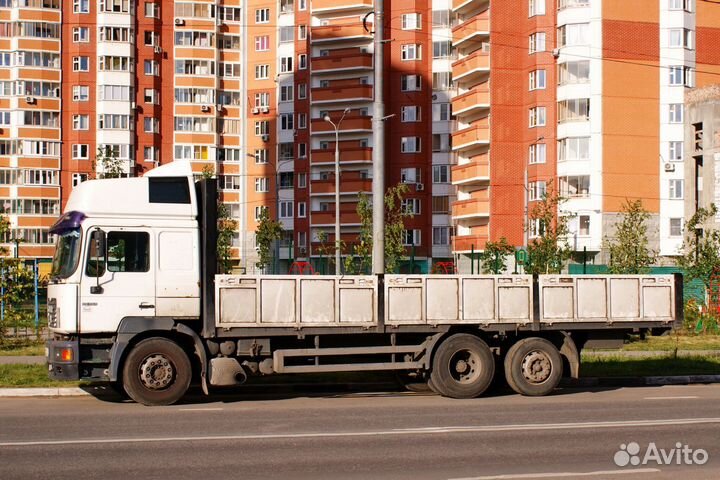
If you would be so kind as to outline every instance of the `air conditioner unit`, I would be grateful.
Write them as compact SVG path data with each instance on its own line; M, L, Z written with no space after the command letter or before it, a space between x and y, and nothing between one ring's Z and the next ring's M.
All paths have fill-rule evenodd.
M666 163L665 162L664 167L665 172L674 172L675 170L675 165L672 163Z
M255 107L252 109L252 113L254 114L258 114L260 111L261 110L257 107Z
M201 108L201 112L210 112L211 110L210 106L206 105L202 105Z
M185 24L185 20L181 18L175 18L174 20L174 24L177 26L182 26Z
M558 48L556 48L552 50L552 54L555 58L559 57L560 51L560 49Z
M271 137L267 134L262 135L261 137L264 142L268 142L270 138Z
M262 107L262 113L269 113L269 107Z
M30 104L34 104L36 102L36 98L31 96L27 96L25 99L26 103Z
M424 189L424 184L420 183L417 183L416 186L416 191L423 191Z
M155 46L154 49L154 53L159 54L163 52L162 48L159 46Z

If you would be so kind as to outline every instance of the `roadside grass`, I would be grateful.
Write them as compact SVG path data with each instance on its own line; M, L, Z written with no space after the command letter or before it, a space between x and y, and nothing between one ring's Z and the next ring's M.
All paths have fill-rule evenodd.
M48 376L47 366L44 364L26 365L22 364L10 364L8 365L0 365L0 388L40 387L75 387L82 384L76 381L57 381L51 380Z
M626 351L673 351L677 348L679 350L720 350L720 335L713 335L709 334L699 335L691 335L680 333L671 333L663 336L647 337L643 340L638 339L625 344L622 349Z
M7 341L0 346L0 356L45 356L45 348L44 343L31 342L25 341Z
M675 357L670 354L666 357L644 358L634 358L618 356L602 357L583 354L580 371L582 377L611 377L626 376L630 377L649 376L696 375L720 375L720 358L712 356Z

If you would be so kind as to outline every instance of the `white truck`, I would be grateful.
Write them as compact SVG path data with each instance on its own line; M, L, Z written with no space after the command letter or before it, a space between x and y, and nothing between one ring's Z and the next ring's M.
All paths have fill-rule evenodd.
M374 275L366 276L216 275L216 188L213 180L195 180L188 166L173 162L138 178L91 180L74 188L64 212L50 231L58 237L48 294L48 325L53 338L46 345L50 377L109 382L143 405L168 405L180 400L194 380L208 393L211 388L240 385L250 377L276 374L391 370L423 380L436 392L456 399L481 396L496 375L503 375L511 388L524 395L550 394L564 375L579 376L581 348L592 346L618 346L629 332L658 334L682 321L682 280L680 276L518 275Z

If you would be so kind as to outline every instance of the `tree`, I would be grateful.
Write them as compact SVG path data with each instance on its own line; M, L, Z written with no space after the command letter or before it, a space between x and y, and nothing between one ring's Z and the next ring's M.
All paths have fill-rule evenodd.
M528 245L528 260L525 271L530 274L539 274L560 273L563 265L571 256L571 250L567 242L569 232L568 223L569 217L565 215L558 215L559 208L565 200L557 192L553 185L553 181L549 179L547 188L540 201L534 203L528 214L530 223L527 227L531 232L533 228L538 236L530 241Z
M230 210L227 205L223 203L218 199L217 206L217 253L219 273L226 273L232 270L231 251L232 239L239 226L238 222L231 217ZM205 165L202 170L201 175L202 179L213 179L215 176L215 170L213 166L209 165Z
M265 270L271 261L271 247L273 242L279 240L282 236L282 227L280 223L270 218L268 207L260 208L260 214L256 231L256 247L259 259L256 263L256 267L261 270Z
M358 243L354 244L351 254L345 257L345 273L349 275L354 274L369 274L372 266L372 248L373 240L372 236L373 232L372 223L372 206L368 194L360 193L356 210L360 219L360 231L358 237Z
M605 238L605 245L610 254L609 272L613 274L638 274L647 273L657 257L657 252L650 249L647 234L648 227L647 225L650 215L644 208L640 199L632 201L626 199L622 209L622 221L616 225L616 229L614 239Z
M716 205L712 204L709 208L699 208L686 224L685 229L685 237L682 248L682 255L676 258L677 265L683 269L687 280L697 279L703 282L706 289L709 287L711 279L720 269L720 231L708 228L704 229L701 236L697 233L698 229L702 228L705 222L715 217L718 211Z
M17 327L28 321L28 313L22 308L24 304L28 303L33 293L34 285L34 274L31 269L26 266L22 260L9 257L10 251L5 246L0 246L0 300L3 304L4 312L4 323L0 325L0 344L4 339L7 327L12 326ZM11 232L9 219L4 214L0 214L0 238L15 242L19 240L10 238Z
M125 174L123 167L123 161L117 157L117 155L115 151L109 148L98 147L98 150L93 164L93 168L96 172L97 178L122 178ZM100 165L100 172L97 172L97 166Z
M508 255L513 254L515 250L514 246L510 245L505 237L501 237L497 242L487 242L483 251L479 256L482 266L482 272L486 274L503 274L506 270L505 260L504 257Z

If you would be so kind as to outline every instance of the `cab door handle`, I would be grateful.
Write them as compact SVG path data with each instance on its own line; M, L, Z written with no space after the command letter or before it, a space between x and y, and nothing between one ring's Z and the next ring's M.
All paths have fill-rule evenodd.
M139 306L140 309L148 309L155 308L155 305L149 304L145 302L142 302Z

